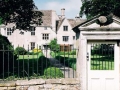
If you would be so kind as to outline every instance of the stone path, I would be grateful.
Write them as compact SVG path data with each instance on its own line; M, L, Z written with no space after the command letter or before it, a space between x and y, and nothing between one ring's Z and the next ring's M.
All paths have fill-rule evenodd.
M47 53L44 49L43 53L50 61L51 65L52 65L61 69L63 73L65 78L75 78L76 76L76 71L69 67L67 67L60 63L57 59L53 58L52 57L50 54L50 50L47 50Z

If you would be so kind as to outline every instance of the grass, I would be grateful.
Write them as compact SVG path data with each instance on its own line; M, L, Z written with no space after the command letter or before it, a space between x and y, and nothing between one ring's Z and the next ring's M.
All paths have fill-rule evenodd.
M19 60L28 59L26 60L31 59L37 59L41 56L44 56L42 55L44 54L40 53L37 55L18 55L18 60Z
M76 58L76 55L61 55L59 56L71 58Z
M114 70L114 60L113 56L105 56L95 55L93 56L92 54L91 59L91 70Z
M9 76L8 73L8 68L6 68L4 74L4 78L9 79L9 80L13 78L14 78L13 80L16 78L20 78L20 79L24 78L22 79L29 78L34 78L45 77L44 74L44 70L50 66L50 62L49 62L48 58L47 58L41 53L37 54L39 55L18 55L18 56L17 60L14 60L14 66L13 64L13 60L10 65L11 66L9 70ZM0 74L0 78L3 78L3 74L1 72Z

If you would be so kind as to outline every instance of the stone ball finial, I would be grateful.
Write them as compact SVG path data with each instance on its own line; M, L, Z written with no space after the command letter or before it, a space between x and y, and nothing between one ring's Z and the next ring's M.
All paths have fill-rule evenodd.
M107 18L105 16L101 16L98 18L99 22L103 24L107 22Z

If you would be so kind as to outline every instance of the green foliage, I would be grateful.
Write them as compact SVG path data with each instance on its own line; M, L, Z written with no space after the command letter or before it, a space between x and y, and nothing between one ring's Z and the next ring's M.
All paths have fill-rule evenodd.
M39 57L38 61L39 60L38 64L39 62L39 66L41 69L41 74L43 74L43 70L44 71L46 67L47 69L50 65L50 63L49 59L44 56L40 56L42 57Z
M7 39L7 37L0 35L0 41L1 43L0 43L0 74L3 74L3 67L4 67L4 72L8 71L8 68L9 68L9 71L12 71L13 70L13 67L10 67L10 66L13 66L13 60L16 60L17 59L17 56L13 52L14 52L14 50L10 42L9 42L9 40ZM9 66L8 66L9 65ZM10 68L9 67L10 67Z
M50 68L46 68L44 71L44 75L49 78L49 77L52 78L62 78L63 77L63 73L62 72L59 68L53 67L48 67Z
M41 50L36 48L35 47L32 51L34 54L42 52L41 51Z
M120 9L120 1L118 0L87 0L83 2L82 5L80 13L81 18L84 14L87 16L87 20L88 19L92 17L101 14L99 15L104 15L105 16L110 14L111 13L112 13L117 16L120 17L120 13L118 12Z
M17 47L15 50L15 54L20 55L24 55L28 52L23 48L25 47Z
M110 55L108 54L114 55L114 47L112 45L108 44L96 44L92 50L91 49L91 54L94 55L94 54L101 55Z
M42 23L42 14L41 12L37 10L36 11L34 10L38 8L36 7L33 0L23 0L25 1L21 0L0 0L0 25L1 23L4 24L11 23L15 22L16 24L16 28L18 29L29 30L30 26L31 23L40 24Z
M72 68L75 70L76 70L76 58L65 57L61 56L56 56L55 58L60 61L60 63L64 64L62 65L66 64L64 65Z
M76 55L76 50L71 50L73 51L65 51L67 52L63 51L61 51L60 50L59 55Z
M73 63L71 67L75 70L76 70L76 63Z
M57 43L57 39L53 39L55 40L51 40L49 44L51 50L55 52L59 52L60 51L60 47Z
M46 58L41 52L37 55L32 54L34 55L20 55L18 59L18 61L17 59L14 63L14 76L15 74L17 78L19 75L19 78L25 78L25 77L31 78L36 77L36 78L40 76L43 76L44 74L44 70L49 67L50 67L50 63L48 59L49 58ZM18 70L19 68L19 72L18 74ZM24 77L23 75L24 72ZM19 62L19 66L18 64ZM24 67L24 71L23 69ZM29 73L29 77L28 76Z
M54 58L60 54L52 51L51 50L50 55Z

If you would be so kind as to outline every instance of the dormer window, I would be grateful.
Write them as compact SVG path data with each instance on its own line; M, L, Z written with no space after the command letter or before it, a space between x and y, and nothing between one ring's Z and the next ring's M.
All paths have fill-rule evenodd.
M45 25L44 30L47 30L47 27Z
M68 31L68 26L63 26L63 30L65 31Z

